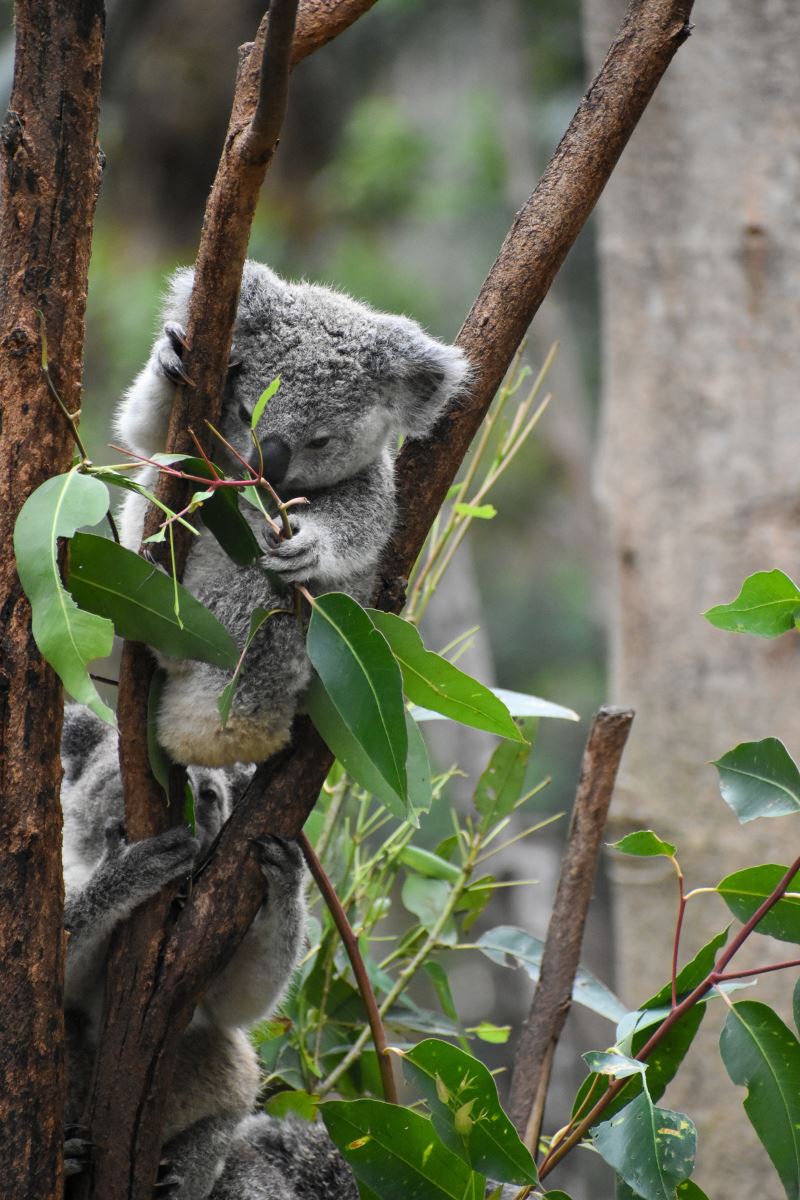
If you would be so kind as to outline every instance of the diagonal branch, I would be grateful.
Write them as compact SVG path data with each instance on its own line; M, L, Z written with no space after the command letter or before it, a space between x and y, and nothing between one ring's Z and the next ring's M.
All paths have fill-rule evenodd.
M283 3L273 0L269 12L268 36L265 41L260 71L259 95L255 111L242 141L241 154L244 160L251 163L268 162L276 149L287 106L289 74L291 69L291 52L297 14L298 0L289 0Z
M687 35L692 0L632 0L619 34L530 201L520 210L458 338L476 372L471 396L445 417L427 442L408 443L400 459L399 483L402 523L384 567L380 604L396 611L403 605L405 580L432 521L516 349L565 256L583 226L670 60ZM306 717L296 720L292 747L260 768L224 830L214 856L197 881L191 899L161 944L145 940L135 979L127 976L111 990L112 1014L103 1047L99 1091L110 1103L106 1112L125 1161L139 1164L140 1153L148 1157L141 1179L154 1177L153 1141L164 1102L164 1080L169 1076L178 1040L204 987L234 952L261 903L264 885L249 846L253 838L269 833L296 834L312 808L332 758ZM194 403L208 416L218 400L235 306L235 290L227 293L225 319L215 320L222 341L217 353L216 392L179 390L171 430L172 445L179 444L179 431L201 423L188 417ZM238 215L236 184L232 198L215 186L204 229L203 248L222 245L231 232L215 225L214 205ZM238 105L247 89L247 62L242 69L225 155L242 128ZM108 1200L123 1195L144 1200L144 1191L96 1190L94 1194ZM197 381L200 376L193 356L189 373Z

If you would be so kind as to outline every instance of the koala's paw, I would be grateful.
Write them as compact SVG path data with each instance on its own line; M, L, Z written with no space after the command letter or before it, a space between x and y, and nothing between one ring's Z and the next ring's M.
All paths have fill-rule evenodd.
M160 835L129 844L125 853L125 865L135 877L138 890L147 895L154 895L166 884L189 874L200 851L200 843L185 826L178 826Z
M184 328L175 322L168 322L164 327L164 336L156 342L154 349L157 365L157 369L173 383L194 386L191 380L184 370L182 362L182 354L187 347Z
M321 561L319 538L309 525L297 525L292 537L277 542L271 537L265 538L265 554L263 560L263 565L276 573L285 583L296 583L307 582L318 574Z
M85 1170L91 1161L92 1144L80 1136L83 1127L70 1125L65 1127L64 1154L64 1174L66 1178L79 1174Z
M170 1160L164 1159L159 1164L158 1173L153 1192L154 1200L166 1200L177 1195L183 1183L183 1177L176 1172Z
M297 842L273 834L253 840L259 863L269 885L269 892L272 896L277 892L296 892L301 885L304 871L304 860Z

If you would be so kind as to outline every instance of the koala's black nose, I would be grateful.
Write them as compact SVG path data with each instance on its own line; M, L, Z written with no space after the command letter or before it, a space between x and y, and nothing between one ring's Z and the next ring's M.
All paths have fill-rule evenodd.
M279 485L284 479L288 468L291 456L290 446L281 438L276 436L270 436L263 439L260 443L261 454L263 462L263 473L268 482L275 486ZM259 457L258 452L254 446L249 459L252 466L257 470L259 466Z

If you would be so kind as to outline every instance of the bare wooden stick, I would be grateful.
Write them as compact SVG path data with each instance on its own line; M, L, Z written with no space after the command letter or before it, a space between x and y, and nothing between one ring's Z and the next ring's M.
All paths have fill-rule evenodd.
M575 976L578 968L586 919L592 894L599 850L618 769L634 716L630 709L603 707L595 715L584 752L572 819L544 947L539 980L517 1049L510 1096L510 1115L529 1148L535 1155L554 1054L570 1008Z
M304 858L330 912L350 962L367 1015L382 1081L384 1098L387 1102L396 1104L398 1099L392 1064L388 1053L385 1031L371 983L352 926L334 888L305 833L301 833L298 839Z

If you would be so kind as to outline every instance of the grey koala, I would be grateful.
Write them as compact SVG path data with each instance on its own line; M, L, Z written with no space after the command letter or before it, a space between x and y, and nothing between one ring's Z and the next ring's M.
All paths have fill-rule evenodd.
M400 436L421 437L428 433L446 405L467 386L468 366L462 351L431 338L413 320L381 313L323 286L284 282L266 267L251 261L245 265L234 331L232 362L224 390L221 432L242 457L259 462L250 435L252 411L262 391L279 375L281 383L259 421L257 431L265 475L284 501L305 496L309 504L291 510L292 538L272 536L261 516L242 505L263 545L265 556L250 566L235 566L205 529L192 543L184 578L186 587L216 614L242 646L253 608L292 610L294 597L269 580L264 566L286 584L303 583L314 593L341 589L364 603L374 590L379 562L395 522L394 462ZM224 671L196 662L161 660L168 674L159 715L158 738L176 761L211 766L263 761L286 743L298 704L312 674L296 617L291 611L275 614L262 626L249 650L226 728L220 724L216 700L228 680ZM116 418L116 432L131 450L146 457L164 449L175 382L184 378L181 357L193 271L185 268L172 277L164 308L164 335L155 342L149 360L121 402ZM120 517L123 544L138 550L145 506L139 495L128 494ZM242 469L220 446L219 465ZM157 472L145 467L140 480L152 487Z
M224 1169L210 1200L358 1200L359 1192L354 1175L320 1122L311 1123L292 1117L276 1119L262 1113L245 1118L238 1127L228 1149ZM520 1185L504 1185L499 1200L513 1200L520 1192ZM486 1195L494 1195L497 1185L489 1182Z
M171 881L187 876L219 832L248 773L192 768L189 773L196 800L197 838L184 826L143 841L127 844L122 826L123 802L115 732L83 707L67 707L62 738L64 835L65 925L68 933L65 993L68 1073L66 1175L77 1173L84 1164L86 1145L77 1134L85 1105L102 1013L105 962L111 934L137 907ZM155 1194L182 1200L206 1200L222 1167L227 1146L239 1121L253 1109L259 1085L258 1061L245 1030L277 1008L291 977L304 939L303 863L297 844L269 837L255 847L268 882L268 898L229 964L210 984L181 1040L164 1136L164 1167Z

